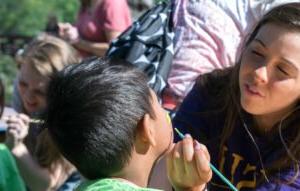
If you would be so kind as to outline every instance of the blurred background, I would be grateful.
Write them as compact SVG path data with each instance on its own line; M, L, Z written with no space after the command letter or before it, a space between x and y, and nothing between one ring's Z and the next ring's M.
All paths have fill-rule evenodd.
M26 43L30 41L32 37L43 31L55 32L57 22L68 22L73 23L76 18L76 14L79 7L79 0L53 0L49 1L43 0L0 0L0 11L1 15L0 20L1 25L0 30L0 77L4 82L6 90L6 106L11 102L13 87L12 85L16 75L17 69L17 65L15 62L15 57L17 53ZM149 7L153 6L162 0L128 0L128 4L130 7L133 20L137 19Z

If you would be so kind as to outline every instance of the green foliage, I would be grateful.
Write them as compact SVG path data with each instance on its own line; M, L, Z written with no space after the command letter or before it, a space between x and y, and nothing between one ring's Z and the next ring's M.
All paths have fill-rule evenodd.
M1 14L0 21L1 25L0 32L2 34L16 34L29 35L29 36L37 34L40 31L44 29L49 15L56 15L60 21L67 22L72 22L74 21L79 4L79 0L49 0L51 1L43 0L1 0L0 5L1 3L0 10Z
M16 34L28 36L33 36L45 29L48 18L51 15L55 15L60 22L74 22L79 6L79 0L0 0L0 11L1 15L0 20L1 25L0 30L0 34ZM11 103L11 97L13 89L13 80L15 79L17 71L16 65L12 57L5 55L0 54L0 76L4 83L6 87L6 103ZM169 1L167 0L155 0L156 3L160 1Z
M9 105L11 102L12 98L13 86L13 82L16 77L17 69L16 64L13 59L12 57L5 55L0 54L0 79L2 80L5 87L5 99L6 105Z
M44 30L49 16L53 15L57 16L58 20L62 22L74 22L79 5L79 0L0 0L0 11L1 15L0 20L1 25L0 30L0 34L15 34L29 36L33 36ZM11 102L13 87L13 80L16 78L17 68L13 58L7 55L0 54L0 77L3 81L5 85L6 91L6 104L12 103Z

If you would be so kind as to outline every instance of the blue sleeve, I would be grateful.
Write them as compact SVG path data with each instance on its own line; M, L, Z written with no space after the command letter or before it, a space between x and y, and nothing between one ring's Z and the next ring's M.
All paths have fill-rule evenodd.
M79 172L76 171L74 172L70 175L69 176L67 179L56 191L73 191L74 189L75 188L81 183L82 179L81 174L80 176Z
M205 111L206 106L203 95L201 95L201 91L198 87L197 89L197 84L196 84L191 91L184 100L176 114L172 122L173 122L173 127L178 129L178 130L184 134L189 134L195 139L201 142L204 139L206 139L208 131L207 127L206 120L201 114ZM178 133L174 133L174 141L177 142L181 139L180 138L177 134Z
M291 170L284 172L283 172L275 178L272 180L271 178L270 182L266 182L262 184L262 185L255 189L257 191L267 191L271 190L282 191L293 191L300 190L300 176L298 175L296 179L290 183L287 183L293 180L295 173L295 169L291 169Z

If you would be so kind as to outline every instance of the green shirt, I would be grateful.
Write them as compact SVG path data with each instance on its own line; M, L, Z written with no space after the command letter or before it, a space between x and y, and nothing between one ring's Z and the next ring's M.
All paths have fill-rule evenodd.
M147 188L142 188L130 183L116 179L106 178L108 179L104 179L93 181L87 181L82 183L75 191L160 191L162 190Z
M0 191L25 191L26 189L23 181L22 178L21 178L14 159L10 152L4 144L0 144Z

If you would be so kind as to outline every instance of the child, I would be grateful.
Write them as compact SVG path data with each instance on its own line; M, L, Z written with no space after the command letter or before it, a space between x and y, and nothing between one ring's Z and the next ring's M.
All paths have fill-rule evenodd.
M167 115L158 102L156 96L148 86L147 81L143 73L121 61L111 60L90 59L83 62L81 64L67 67L52 78L49 86L47 100L48 105L46 123L47 128L62 154L89 180L79 186L76 190L125 190L155 190L147 187L152 168L159 158L170 152L168 156L169 177L176 190L203 190L206 182L211 178L211 172L209 165L209 157L204 146L192 141L192 137L188 136L174 147L173 142L173 131Z

